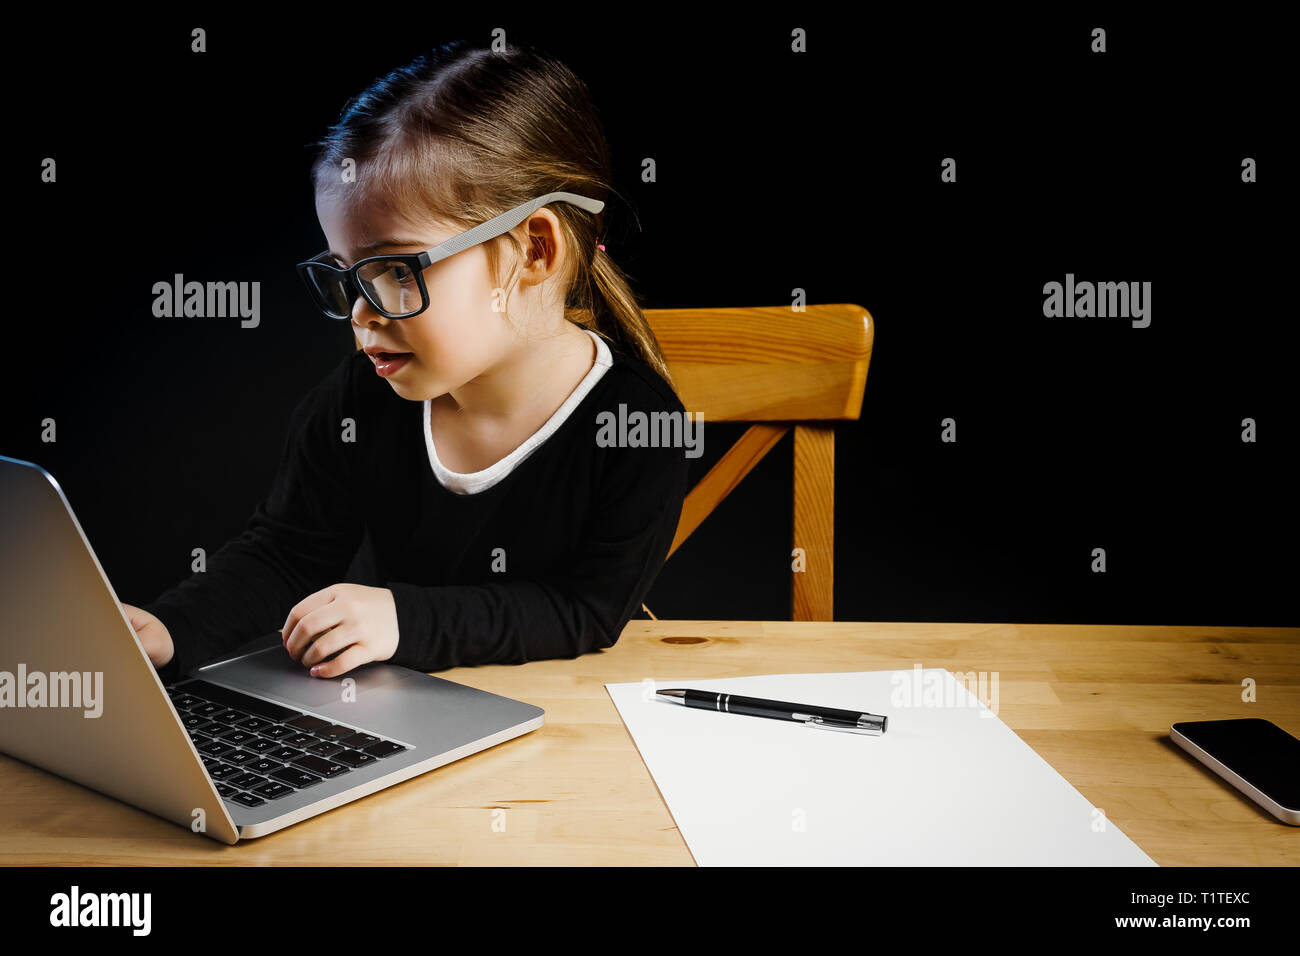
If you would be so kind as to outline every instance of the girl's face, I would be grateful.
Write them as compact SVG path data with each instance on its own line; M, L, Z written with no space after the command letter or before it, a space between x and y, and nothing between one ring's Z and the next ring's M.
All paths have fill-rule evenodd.
M363 296L357 295L350 320L362 348L378 347L386 351L413 353L404 365L385 378L394 390L409 401L436 398L465 384L504 359L518 342L504 312L493 311L494 293L484 245L479 244L429 266L423 273L431 304L423 313L406 319L390 319L378 314ZM331 252L344 268L364 258L385 253L419 253L453 237L463 230L426 223L418 224L384 210L344 202L337 189L317 191L316 211Z

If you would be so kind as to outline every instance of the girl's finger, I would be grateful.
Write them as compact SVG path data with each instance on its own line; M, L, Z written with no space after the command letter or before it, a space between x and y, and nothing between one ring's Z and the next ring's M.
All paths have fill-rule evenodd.
M299 660L312 642L325 632L342 622L342 609L339 603L332 601L319 607L300 618L285 642L285 648L294 660Z
M309 672L312 676L324 678L334 677L342 674L370 661L371 657L367 648L362 643L355 643L333 660L312 667Z
M311 666L321 663L324 659L354 643L356 638L352 636L349 628L339 625L318 636L305 648L299 660L304 666Z
M289 635L295 630L297 624L307 615L335 599L334 586L311 593L291 608L281 629L283 642L287 645Z

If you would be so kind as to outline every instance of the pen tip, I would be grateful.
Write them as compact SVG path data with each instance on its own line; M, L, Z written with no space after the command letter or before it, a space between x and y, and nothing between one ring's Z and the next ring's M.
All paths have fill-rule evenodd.
M658 695L678 698L683 698L685 693L685 689L657 689L656 692Z

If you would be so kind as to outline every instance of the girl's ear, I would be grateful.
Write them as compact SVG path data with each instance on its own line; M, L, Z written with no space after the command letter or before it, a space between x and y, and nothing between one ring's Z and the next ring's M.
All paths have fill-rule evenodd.
M533 213L524 224L527 230L528 242L526 246L528 250L525 264L531 267L536 261L540 260L549 265L558 255L561 232L559 220L553 212L546 208L542 208Z

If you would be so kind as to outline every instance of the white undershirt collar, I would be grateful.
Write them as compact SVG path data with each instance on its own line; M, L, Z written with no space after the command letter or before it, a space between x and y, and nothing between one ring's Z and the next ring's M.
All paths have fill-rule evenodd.
M438 458L434 444L431 428L431 398L423 401L423 429L427 453L436 479L449 490L458 494L474 494L488 489L504 478L522 461L546 440L566 419L612 364L611 353L604 339L591 330L583 328L596 342L597 353L593 366L565 401L540 428L513 451L487 468L476 472L460 473L447 469Z

